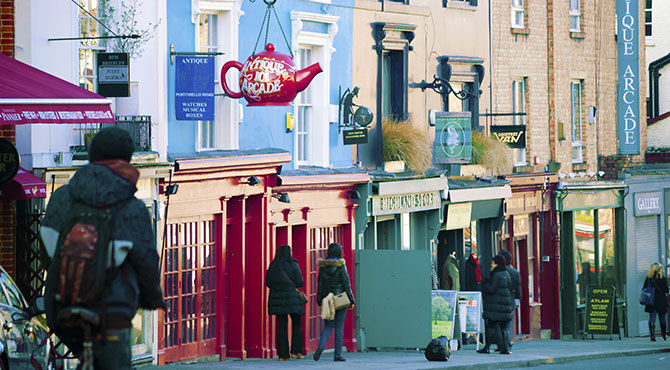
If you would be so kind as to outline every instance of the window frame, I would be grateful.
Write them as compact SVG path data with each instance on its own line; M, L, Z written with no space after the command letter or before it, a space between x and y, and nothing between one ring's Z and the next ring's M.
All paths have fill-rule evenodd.
M584 134L583 129L582 99L583 91L583 80L572 80L570 83L570 103L571 107L570 114L571 123L572 159L572 163L584 163L583 152L583 138ZM576 96L574 90L576 85L578 88L578 93ZM577 96L578 100L576 102L574 97Z
M526 103L527 95L526 97L527 85L527 77L521 77L512 79L512 113L526 113ZM515 157L514 158L514 166L522 166L527 165L526 152L526 148L513 149ZM524 115L519 116L513 115L512 118L513 125L526 125L526 116ZM520 96L517 100L517 93L520 92ZM516 108L520 108L519 112Z
M199 12L197 17L196 30L196 51L201 52L219 52L218 30L220 21L218 12L208 10ZM217 146L216 139L216 113L214 121L197 121L196 126L196 150L200 151L215 150ZM203 25L203 18L208 19L207 38L207 42L203 43L202 33ZM215 80L215 86L221 81Z
M645 3L645 36L652 36L653 34L653 4L652 0L646 0ZM649 18L647 21L647 17Z
M581 17L581 0L569 0L569 32L582 32ZM576 28L573 28L573 20L576 20ZM574 4L577 7L573 7Z
M511 0L510 5L511 3L511 28L516 29L522 29L526 28L525 19L526 12L525 7L525 0ZM517 23L517 14L521 14L521 24Z
M87 90L97 93L97 53L106 51L106 47L104 39L81 39L77 45L77 54L76 58L77 64L77 75L78 85ZM78 23L77 34L81 37L91 37L102 36L100 29L100 25L97 20L87 14L82 9L76 8ZM100 18L100 11L104 8L105 0L94 1L92 0L80 0L80 5L90 13ZM82 60L82 52L89 54L91 59L90 74L86 73L88 67L87 62ZM83 32L82 20L86 20L88 25L86 30L90 32ZM97 8L92 8L93 3L97 4ZM90 88L87 86L90 81ZM94 28L96 31L90 31ZM89 56L84 57L86 60ZM95 27L90 26L95 24Z
M309 86L297 95L294 106L295 106L294 124L295 130L295 145L294 160L298 167L311 164L311 148L313 132L312 125L314 121L314 101L311 86ZM297 68L301 70L314 62L313 50L311 46L302 44L298 49L296 56ZM303 59L308 53L307 61ZM302 118L306 118L304 123Z

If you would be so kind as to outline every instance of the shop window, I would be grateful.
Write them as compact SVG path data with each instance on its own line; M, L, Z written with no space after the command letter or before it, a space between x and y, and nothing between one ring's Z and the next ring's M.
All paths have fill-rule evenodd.
M105 46L102 39L83 39L79 41L78 56L79 86L90 91L96 91L97 79L96 52L105 51ZM79 37L84 38L100 37L101 35L98 21L94 17L98 18L100 16L101 4L98 0L80 0L79 2L82 8L79 8Z
M527 79L524 77L512 81L512 113L526 113L526 83ZM513 148L514 156L514 166L521 166L526 165L526 148ZM526 115L512 115L513 125L526 125Z
M666 236L667 241L666 244L666 249L667 247L666 254L666 276L670 277L670 216L667 216L667 220L666 225L667 225Z
M572 139L572 163L583 163L582 122L582 106L581 108L583 89L582 87L583 83L581 80L576 80L571 82L571 117Z
M401 51L394 50L385 52L383 56L383 75L382 110L383 116L400 122L406 118L406 114L405 110L406 106L405 102L407 86L403 84L404 79L403 77L407 70L407 67L404 61L404 53Z
M210 13L201 13L198 18L197 33L198 42L197 51L200 52L218 52L218 39L217 35L218 15ZM198 121L198 148L201 150L215 149L215 126L214 121Z
M652 36L652 0L646 0L645 7L645 36Z
M511 28L517 28L521 29L525 28L525 0L511 0Z
M581 19L580 0L570 0L569 5L570 5L569 26L571 32L581 32Z
M402 244L401 249L406 250L411 249L410 242L411 238L410 223L410 213L401 213L401 228Z
M291 11L291 17L292 43L291 47L294 54L297 66L301 69L318 62L323 70L322 75L314 79L304 91L299 93L295 101L293 114L294 118L294 166L297 168L301 166L315 166L326 167L330 166L329 139L330 80L331 60L332 53L336 50L332 47L334 38L338 31L337 23L340 17L324 14ZM304 25L317 24L321 25L326 32L315 32Z
M477 6L478 2L478 0L442 0L442 6L446 8L446 7L453 6Z

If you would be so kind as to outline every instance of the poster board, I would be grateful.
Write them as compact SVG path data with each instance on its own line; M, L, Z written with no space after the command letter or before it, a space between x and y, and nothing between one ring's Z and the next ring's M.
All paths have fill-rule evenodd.
M615 308L616 304L616 296L614 286L590 286L587 288L586 309L584 323L584 333L593 334L608 334L619 333L619 326L618 319Z
M457 298L458 292L455 290L431 290L431 323L432 337L445 336L449 338L454 338L454 327L457 305Z
M466 292L462 291L458 293L459 309L465 310L465 312L459 311L459 315L465 318L465 324L461 328L461 333L471 333L475 334L481 332L482 304L482 297L481 292L476 291L474 292Z

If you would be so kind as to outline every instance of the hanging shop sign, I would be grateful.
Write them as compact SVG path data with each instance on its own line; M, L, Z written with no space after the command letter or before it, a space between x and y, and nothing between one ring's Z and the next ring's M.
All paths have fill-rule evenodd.
M180 56L176 56L175 81L175 114L177 120L190 120L210 121L214 120L214 90L215 62L214 57L202 56Z
M472 209L472 205L471 201L466 203L452 203L447 206L446 219L445 226L446 230L453 230L466 228L470 226Z
M454 338L454 325L457 308L457 301L458 291L454 290L431 290L431 317L432 337L445 336L449 338Z
M129 58L127 53L97 53L97 60L98 88L97 93L106 97L130 97L129 78Z
M662 194L659 190L658 192L634 193L635 212L635 216L657 215L662 213L662 209L663 205L662 200Z
M298 93L306 89L314 77L322 71L318 62L298 71L292 58L288 55L276 52L273 44L267 43L264 52L250 56L244 64L234 61L226 62L221 71L221 83L226 94L232 98L245 98L250 106L283 106L290 105ZM239 70L239 82L240 92L234 92L226 83L226 73L231 67Z
M471 159L471 112L437 112L435 119L435 140L434 161L437 163L469 163Z
M526 125L496 125L490 127L491 135L498 141L507 144L510 148L522 149L526 147Z
M6 139L0 138L0 184L4 184L7 183L13 179L19 170L19 166L20 158L16 148L13 143Z
M427 192L402 194L386 195L378 195L372 197L373 205L372 210L372 214L376 216L379 215L421 211L433 209L439 209L441 205L440 191L431 191Z
M616 0L617 30L618 30L617 41L618 78L617 97L618 146L620 154L640 154L640 106L639 83L640 79L639 70L639 15L638 10L639 2L632 0Z
M368 131L365 127L361 129L357 129L343 130L343 145L360 144L364 144L368 142Z
M614 286L589 286L587 290L586 313L584 332L590 334L607 334L618 333L618 320L615 307L616 299Z

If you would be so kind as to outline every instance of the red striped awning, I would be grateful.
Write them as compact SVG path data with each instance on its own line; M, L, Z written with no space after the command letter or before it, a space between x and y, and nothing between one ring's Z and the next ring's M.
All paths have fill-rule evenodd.
M13 124L47 123L64 123L77 124L100 123L111 123L115 122L110 106L111 100L9 57L0 53L0 125Z
M36 198L46 198L46 184L47 183L30 172L20 167L14 178L7 184L0 185L0 199L5 199L20 200Z

